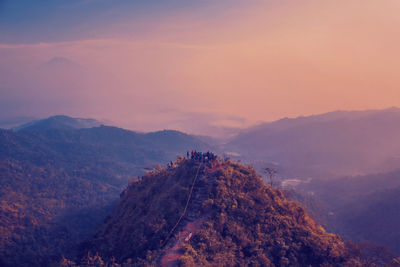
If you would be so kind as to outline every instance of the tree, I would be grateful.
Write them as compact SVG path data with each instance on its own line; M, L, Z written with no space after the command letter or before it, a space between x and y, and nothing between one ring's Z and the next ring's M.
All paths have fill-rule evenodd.
M275 182L275 177L277 173L278 172L274 169L267 167L268 168L264 168L263 171L267 176L269 180L269 183L270 187L274 187L272 186L274 185L276 181Z

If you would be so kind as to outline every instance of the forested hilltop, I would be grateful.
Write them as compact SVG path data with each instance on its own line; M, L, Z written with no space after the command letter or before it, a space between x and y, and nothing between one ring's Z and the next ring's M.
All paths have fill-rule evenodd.
M387 256L377 257L366 261L357 246L347 246L338 235L328 233L310 217L304 209L294 202L287 201L281 191L264 185L261 179L253 169L227 160L198 160L180 158L176 163L167 168L150 173L135 181L124 191L117 206L94 237L81 245L82 254L74 262L64 259L60 266L83 266L92 264L96 266L150 266L158 265L165 266L377 266L387 264L393 259Z
M152 167L156 164L168 162L188 149L205 147L203 143L194 137L175 131L163 131L145 134L130 131L114 127L103 126L90 128L86 120L83 129L81 121L74 122L73 118L57 117L31 124L18 131L0 129L0 266L47 266L53 263L58 263L62 255L74 255L77 244L89 236L104 219L118 199L120 194L132 177L142 174L144 167Z

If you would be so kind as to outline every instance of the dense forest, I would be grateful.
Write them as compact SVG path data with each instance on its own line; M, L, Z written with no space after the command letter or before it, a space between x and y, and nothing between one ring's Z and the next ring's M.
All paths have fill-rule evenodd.
M191 238L181 245L176 263L180 266L359 266L372 266L389 264L395 256L386 251L379 254L376 248L368 247L371 251L365 257L365 249L357 244L343 242L339 236L328 233L310 217L304 209L294 202L286 200L282 191L264 185L261 179L252 168L228 161L217 160L206 164L187 159L180 159L174 167L153 172L134 182L125 190L118 205L93 238L82 244L81 248L83 252L76 261L82 265L95 262L100 266L109 264L117 266L122 263L127 266L138 266L159 264L174 244L180 240L180 236L188 225L200 222L199 227L194 229ZM190 220L183 220L169 240L169 234L182 213L198 168L201 168L202 177L197 187L202 187L206 193L198 196L194 204L189 205L188 214L193 213ZM75 266L73 262L65 259L62 266ZM192 210L197 201L201 202L200 209Z
M300 184L296 190L279 190L265 186L252 167L220 159L203 163L179 157L177 163L161 166L192 149L200 150L209 148L201 139L175 131L163 131L143 134L114 127L103 126L92 120L75 120L61 115L49 119L27 124L15 130L0 130L0 266L51 266L56 265L69 266L84 265L105 266L159 264L172 249L178 247L175 261L183 266L210 265L301 266L305 264L318 265L351 265L384 266L397 256L383 246L397 253L399 248L397 206L398 201L399 173L395 171L391 173L333 179L322 179ZM197 171L200 172L188 210L181 219ZM182 235L187 234L188 228L194 231L190 242L179 243ZM325 232L324 228L359 243L343 242L338 236ZM307 211L291 201L300 202Z
M40 125L31 125L18 131L0 129L0 258L1 266L45 266L59 261L62 255L68 256L74 255L77 244L90 235L109 213L121 193L133 176L142 175L144 166L153 168L154 164L164 163L176 159L176 155L181 154L189 148L205 146L202 142L191 136L175 131L166 131L144 134L106 126L92 128L66 127L61 123L46 123L42 121Z

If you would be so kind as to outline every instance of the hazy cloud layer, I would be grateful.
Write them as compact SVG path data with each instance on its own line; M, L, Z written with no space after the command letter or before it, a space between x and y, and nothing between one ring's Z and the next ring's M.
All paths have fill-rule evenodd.
M400 3L393 0L375 1L369 0L327 1L223 1L216 3L206 1L193 5L173 0L165 4L141 5L137 2L129 7L117 0L108 14L106 10L111 1L94 1L72 1L69 7L52 6L34 11L48 16L29 14L34 38L23 40L25 31L11 25L12 13L4 18L0 31L6 38L0 46L0 112L2 118L13 116L31 116L40 117L59 114L112 120L123 126L139 130L153 130L163 128L173 128L200 133L224 133L225 129L247 126L258 121L273 120L281 117L312 114L338 109L366 109L400 105L400 77L397 72L400 67L400 18L397 13ZM76 3L91 12L86 19L76 9L76 24L71 16L55 18L62 8L73 8ZM4 1L2 11L10 10L10 1ZM102 20L94 18L100 11ZM60 64L54 58L66 59ZM65 19L69 22L61 27Z

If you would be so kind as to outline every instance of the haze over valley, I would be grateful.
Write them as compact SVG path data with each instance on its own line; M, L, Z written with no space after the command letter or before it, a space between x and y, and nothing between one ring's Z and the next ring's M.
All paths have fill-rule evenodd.
M18 1L0 0L0 267L45 266L75 267L186 266L371 266L400 267L400 74L400 33L399 0L300 1L290 0L217 0L190 1L180 0L128 1L122 0Z

